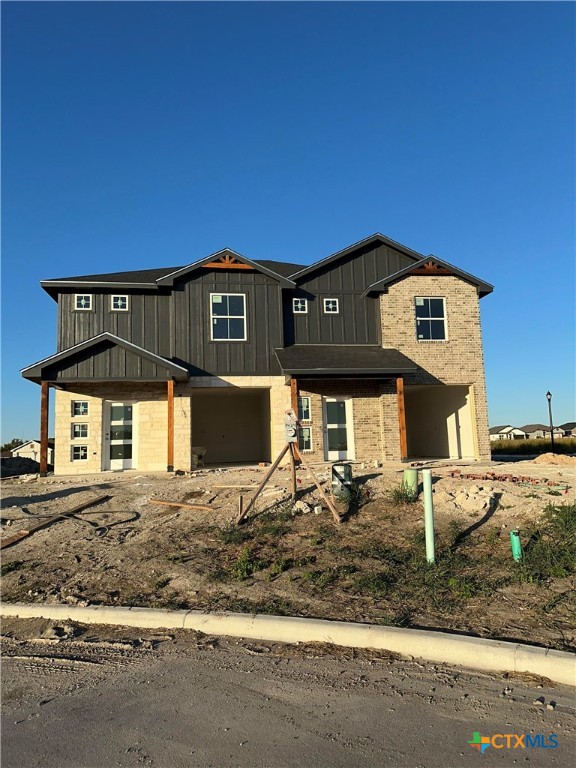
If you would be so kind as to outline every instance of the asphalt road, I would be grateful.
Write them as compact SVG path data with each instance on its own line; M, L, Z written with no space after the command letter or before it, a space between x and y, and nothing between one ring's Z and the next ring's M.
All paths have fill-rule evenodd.
M104 638L89 630L77 638L59 641L48 633L33 640L4 627L2 678L2 768L105 768L149 765L158 768L351 768L373 766L448 768L455 766L575 766L576 699L570 689L534 679L494 677L439 665L392 659L379 652L250 643L180 634L165 636L128 630ZM468 744L475 731L486 737L496 734L542 734L550 744L550 734L557 734L558 748L487 748L483 754Z

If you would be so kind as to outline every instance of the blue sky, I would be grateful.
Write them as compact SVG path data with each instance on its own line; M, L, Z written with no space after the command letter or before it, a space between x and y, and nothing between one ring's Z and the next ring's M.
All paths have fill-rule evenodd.
M573 3L195 3L3 2L2 7L3 168L2 287L2 439L38 437L40 387L21 379L19 369L56 352L56 305L38 285L43 278L186 264L228 246L251 258L311 263L378 231L424 254L432 253L497 286L482 304L490 424L548 422L546 391L551 389L556 424L575 419L575 63Z

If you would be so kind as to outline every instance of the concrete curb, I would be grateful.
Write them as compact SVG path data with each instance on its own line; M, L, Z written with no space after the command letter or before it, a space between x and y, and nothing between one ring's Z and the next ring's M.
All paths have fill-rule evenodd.
M480 670L520 672L532 673L566 685L576 685L576 654L503 641L481 639L439 632L305 618L231 613L204 613L200 611L96 606L81 607L58 604L2 604L0 611L4 617L39 618L59 620L72 620L80 623L128 626L143 628L190 629L213 635L222 635L256 640L295 643L321 642L350 647L381 649L434 662L458 665Z

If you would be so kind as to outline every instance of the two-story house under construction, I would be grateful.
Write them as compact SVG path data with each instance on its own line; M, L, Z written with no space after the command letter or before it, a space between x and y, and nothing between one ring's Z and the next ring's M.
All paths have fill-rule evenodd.
M193 446L206 448L205 463L249 463L273 460L285 444L284 413L291 407L298 410L301 424L299 447L312 460L397 461L408 458L490 459L490 452L479 306L479 299L493 290L491 285L433 256L422 255L378 233L309 266L273 261L254 261L226 248L188 265L47 280L40 284L58 304L58 352L22 370L24 378L41 384L41 433L47 446L49 390L55 393L55 474L132 469L143 471L191 469ZM45 454L40 469L47 471Z

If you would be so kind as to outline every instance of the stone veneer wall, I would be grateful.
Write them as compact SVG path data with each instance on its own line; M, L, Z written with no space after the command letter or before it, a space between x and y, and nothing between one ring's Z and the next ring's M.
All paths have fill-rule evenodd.
M74 384L74 390L55 390L55 474L83 474L103 471L103 421L105 401L135 401L136 407L134 466L140 471L167 471L167 388L165 383L108 382ZM191 420L191 401L195 387L254 387L270 389L271 437L272 457L276 457L285 444L284 413L290 406L290 389L283 376L269 377L256 376L252 377L197 377L184 384L176 384L174 391L174 469L191 470L192 425ZM72 403L76 400L88 401L89 411L87 416L72 417ZM72 423L88 423L88 438L72 439ZM88 460L72 461L72 445L88 445Z
M417 373L404 376L406 386L417 384L450 384L466 385L473 388L473 400L475 408L475 422L479 459L490 460L490 451L486 392L479 301L475 287L457 277L447 276L410 276L389 286L388 293L382 294L380 298L382 334L382 346L395 348L405 354L419 366ZM447 317L447 341L417 341L414 298L418 296L425 297L444 297ZM392 420L385 419L385 445L394 439L396 427L392 425Z

